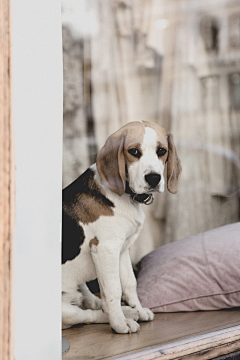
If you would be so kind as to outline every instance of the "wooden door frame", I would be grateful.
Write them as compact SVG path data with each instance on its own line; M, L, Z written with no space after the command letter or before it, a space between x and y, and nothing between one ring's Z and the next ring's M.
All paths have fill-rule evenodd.
M15 171L14 148L13 133L12 110L12 75L11 30L11 5L10 0L2 0L0 3L0 66L0 359L9 360L13 360L14 356L14 349L13 345L14 341L13 310L13 241L15 217ZM239 341L240 339L239 328L228 328L229 339L223 343L223 339L226 339L226 332L223 331L219 337L214 339L212 334L205 339L201 339L201 346L207 345L210 340L211 346L215 349L220 349L214 355L224 354L230 350L235 350L240 349ZM159 358L168 359L177 358L177 355L186 356L186 358L196 350L196 343L192 346L185 344L178 344L174 350L172 344L164 348L165 356L159 356L164 354L158 349ZM205 352L201 358L205 359L209 358ZM233 344L233 348L229 348L229 343Z
M13 351L13 305L12 301L13 269L13 235L15 207L15 178L14 167L13 144L13 130L12 121L11 98L12 100L11 91L12 70L11 63L11 7L10 0L2 0L0 3L0 68L0 358L9 360L14 358Z

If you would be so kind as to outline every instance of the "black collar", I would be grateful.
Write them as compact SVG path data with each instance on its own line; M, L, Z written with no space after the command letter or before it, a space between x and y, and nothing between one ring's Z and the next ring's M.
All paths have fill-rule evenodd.
M129 194L132 200L137 202L142 203L146 205L150 205L154 201L154 197L153 194L150 193L150 194L145 193L141 194L137 194L132 191L129 186L129 184L130 183L126 182L126 188L125 193Z

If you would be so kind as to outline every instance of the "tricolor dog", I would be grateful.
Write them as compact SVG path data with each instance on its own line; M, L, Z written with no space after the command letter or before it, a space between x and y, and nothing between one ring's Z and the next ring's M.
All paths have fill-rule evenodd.
M153 200L153 192L164 192L164 168L167 164L167 188L174 195L177 191L177 187L181 171L181 165L174 144L172 135L156 124L144 121L128 123L110 136L98 154L96 163L89 168L76 180L63 190L63 220L62 243L62 325L64 329L79 323L110 323L111 328L118 333L128 333L137 332L140 328L137 321L151 321L155 317L150 309L141 307L136 290L136 282L131 263L129 252L129 248L138 237L143 225L145 216L141 204L150 204ZM92 294L85 283L97 277L100 287L101 299ZM129 306L121 306L121 300L125 301Z

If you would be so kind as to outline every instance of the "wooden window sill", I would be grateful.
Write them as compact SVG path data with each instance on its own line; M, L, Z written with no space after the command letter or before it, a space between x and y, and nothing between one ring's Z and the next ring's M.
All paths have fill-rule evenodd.
M87 358L95 360L105 359L140 360L145 360L160 359L164 360L173 359L210 359L236 351L240 349L240 309L228 310L185 313L162 313L156 314L154 321L147 323L141 323L141 328L139 332L134 334L123 335L113 334L108 324L103 324L79 325L63 331L63 336L69 340L70 344L70 350L63 356L63 360L86 360Z

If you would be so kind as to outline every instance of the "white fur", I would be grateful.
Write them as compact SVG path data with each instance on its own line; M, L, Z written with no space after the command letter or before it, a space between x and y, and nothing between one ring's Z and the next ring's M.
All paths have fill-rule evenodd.
M136 288L136 282L131 263L129 249L138 236L143 226L145 215L139 203L132 201L128 194L118 195L103 186L95 165L90 168L95 172L95 181L104 191L107 198L114 203L114 216L101 216L94 222L87 224L80 224L84 230L85 238L79 255L74 259L62 265L62 289L63 293L62 300L62 317L63 329L78 323L109 322L112 328L119 333L127 333L139 331L139 326L136 320L148 321L153 320L154 316L151 310L142 307L138 299ZM142 145L142 157L129 168L129 184L132 190L137 193L147 192L150 188L143 177L152 171L161 175L161 180L157 188L161 193L164 189L163 164L156 155L157 137L155 132L151 127L146 127ZM98 277L101 293L101 300L93 295L88 289L85 283ZM90 247L88 242L96 236L99 243ZM121 297L126 300L130 307L121 307Z
M149 321L153 319L153 313L148 309L143 309L138 299L136 291L136 281L133 272L130 258L129 249L138 236L142 228L145 216L143 211L140 205L131 201L129 196L125 194L120 197L108 189L106 195L114 204L114 216L102 216L96 221L87 225L81 224L85 234L85 239L79 255L74 259L62 265L62 291L68 295L63 295L62 303L63 317L62 315L63 329L78 323L99 322L110 322L111 327L118 333L126 333L138 331L140 327L135 320ZM98 299L89 291L81 292L83 295L79 304L76 300L76 291L79 285L96 278L97 277L101 286L105 289L101 291L102 301ZM120 304L122 294L134 310L126 307L123 310ZM99 241L99 245L93 245L90 249L89 241L96 236ZM82 303L91 304L91 310L83 310L75 305L82 307ZM101 308L103 309L105 314L102 313ZM129 316L126 320L125 315Z
M157 141L157 135L154 129L146 126L143 141L141 145L142 155L139 160L135 162L130 166L128 170L129 176L129 186L134 192L138 194L145 193L149 192L149 185L146 181L144 177L148 174L152 172L159 174L161 176L161 180L154 191L164 192L164 175L163 177L164 169L164 165L161 159L159 159L156 153Z

